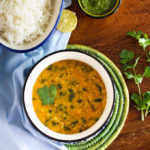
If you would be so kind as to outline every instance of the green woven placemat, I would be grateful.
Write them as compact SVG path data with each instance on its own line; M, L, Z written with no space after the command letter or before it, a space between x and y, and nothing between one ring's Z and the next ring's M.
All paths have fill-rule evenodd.
M103 64L108 70L111 75L113 80L115 84L116 96L116 100L114 110L111 118L110 121L104 129L97 135L89 140L81 142L74 144L66 144L66 147L70 150L96 150L94 149L102 150L106 149L114 140L118 135L123 127L124 124L128 113L129 105L129 96L127 87L125 82L120 71L119 70L112 61L103 54L92 48L81 45L69 45L68 44L67 49L72 50L77 50L82 51L94 57L103 63Z

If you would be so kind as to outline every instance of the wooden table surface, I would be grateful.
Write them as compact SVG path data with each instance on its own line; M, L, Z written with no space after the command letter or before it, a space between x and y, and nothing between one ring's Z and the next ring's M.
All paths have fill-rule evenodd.
M120 51L123 49L129 49L134 50L136 54L141 56L141 62L138 66L138 71L143 73L143 68L146 64L146 58L141 48L140 48L135 40L126 36L126 32L132 30L142 30L150 35L150 0L122 0L121 5L116 13L106 18L102 19L94 19L85 15L80 9L77 4L76 0L73 0L72 6L68 9L75 11L78 19L78 25L76 29L72 33L71 38L69 42L71 44L81 44L92 47L98 50L103 53L107 56L120 68L119 57ZM140 112L137 112L135 108L133 107L133 103L131 102L128 116L124 127L118 137L107 149L108 150L150 150L150 115L146 118L144 122L142 122L140 116ZM142 93L150 89L150 79L144 79L142 86ZM130 93L138 91L134 83L126 80L127 85L129 89Z

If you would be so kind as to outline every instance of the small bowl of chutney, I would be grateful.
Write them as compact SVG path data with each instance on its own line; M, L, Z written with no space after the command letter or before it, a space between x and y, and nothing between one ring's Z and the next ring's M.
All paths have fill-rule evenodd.
M122 0L77 0L80 7L83 12L87 15L91 17L98 18L104 18L111 15L119 8L121 1Z

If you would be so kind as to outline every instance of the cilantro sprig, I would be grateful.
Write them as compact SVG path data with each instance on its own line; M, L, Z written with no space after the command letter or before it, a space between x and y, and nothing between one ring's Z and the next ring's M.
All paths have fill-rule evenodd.
M150 91L148 91L142 94L140 86L144 77L150 77L150 66L146 66L143 74L137 73L137 72L136 68L140 59L140 57L135 58L134 52L133 51L125 50L125 49L121 51L120 58L120 62L122 65L122 69L124 72L126 78L130 80L133 79L135 83L136 84L138 89L138 93L134 93L131 95L131 99L133 100L135 104L135 108L139 111L141 111L141 118L143 121L145 116L146 117L150 111Z
M147 62L150 62L150 50L148 53L146 49L149 45L150 47L150 37L149 39L148 34L144 33L141 31L135 32L137 31L130 31L126 33L128 34L127 35L136 39L137 39L137 40L139 44L143 49L147 58Z
M55 85L51 84L50 87L45 86L41 88L37 89L37 92L42 102L42 104L45 104L43 105L48 104L53 104L57 93L57 89Z

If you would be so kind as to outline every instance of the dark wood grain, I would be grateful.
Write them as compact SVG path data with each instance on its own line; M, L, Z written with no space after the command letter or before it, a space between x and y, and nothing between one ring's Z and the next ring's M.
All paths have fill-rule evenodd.
M73 0L73 4L69 9L75 11L78 18L78 25L75 31L72 32L71 38L69 42L71 44L81 44L89 46L94 48L105 54L107 56L120 68L119 58L119 54L122 49L129 49L134 50L136 54L141 56L141 62L138 67L138 72L143 72L144 66L149 65L144 62L146 62L146 58L142 50L135 41L135 40L130 38L126 36L126 32L132 30L142 30L142 31L150 34L150 0L122 0L121 6L120 6L118 11L113 15L103 19L94 19L85 15L80 9L77 4L76 0ZM140 113L136 111L131 101L129 113L124 127L117 139L106 149L109 150L150 150L150 113L143 123L140 119ZM142 86L142 92L150 90L150 79L144 79ZM137 91L137 89L133 82L126 80L130 93Z

